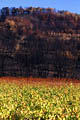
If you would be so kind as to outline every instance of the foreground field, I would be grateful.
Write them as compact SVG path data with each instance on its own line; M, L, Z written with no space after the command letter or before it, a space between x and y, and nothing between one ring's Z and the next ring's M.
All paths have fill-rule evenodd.
M60 86L55 85L51 86L38 84L30 84L24 82L24 84L23 85L21 81L15 82L14 83L14 79L12 82L9 82L7 79L5 83L5 81L2 82L1 80L0 85L0 120L2 119L3 120L80 120L80 84L77 85L77 86L70 83L70 85L60 85Z

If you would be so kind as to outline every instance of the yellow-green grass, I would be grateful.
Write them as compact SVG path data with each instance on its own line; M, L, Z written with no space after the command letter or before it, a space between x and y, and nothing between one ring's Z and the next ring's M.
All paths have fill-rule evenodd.
M75 86L75 85L72 84L63 86L51 86L37 85L33 85L27 84L20 86L22 85L18 85L15 83L5 83L1 82L0 85L0 120L80 120L80 86L79 84Z

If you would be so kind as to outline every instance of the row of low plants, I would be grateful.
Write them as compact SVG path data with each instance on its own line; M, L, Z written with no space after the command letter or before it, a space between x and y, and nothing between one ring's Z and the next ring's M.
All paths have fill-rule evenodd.
M26 85L20 86L14 83L0 83L0 120L2 119L3 120L80 120L80 86L73 86L72 84L68 86L69 85L64 86L56 87L58 86L48 87L44 86L30 85Z

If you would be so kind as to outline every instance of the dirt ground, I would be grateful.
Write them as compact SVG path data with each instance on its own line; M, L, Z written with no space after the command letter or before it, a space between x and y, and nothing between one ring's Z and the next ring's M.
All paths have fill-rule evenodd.
M29 77L29 78L15 77L0 77L0 83L4 82L7 83L15 83L19 85L25 85L29 84L34 85L43 85L52 86L56 85L59 86L64 85L68 85L72 83L75 85L76 85L80 84L80 80L73 79L63 78L35 78Z

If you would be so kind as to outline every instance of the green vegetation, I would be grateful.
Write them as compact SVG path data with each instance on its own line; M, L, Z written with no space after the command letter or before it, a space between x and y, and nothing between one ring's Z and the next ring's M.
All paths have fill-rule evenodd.
M0 120L2 119L3 120L80 120L80 86L73 86L72 84L68 86L66 85L67 86L54 87L56 86L51 87L32 85L28 85L20 86L14 83L0 83Z

